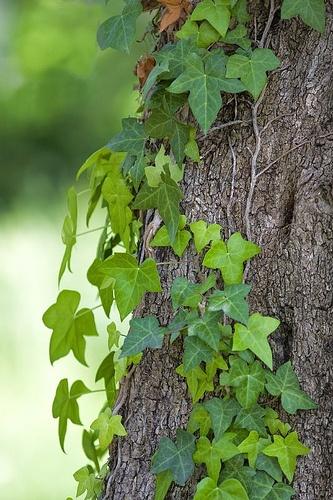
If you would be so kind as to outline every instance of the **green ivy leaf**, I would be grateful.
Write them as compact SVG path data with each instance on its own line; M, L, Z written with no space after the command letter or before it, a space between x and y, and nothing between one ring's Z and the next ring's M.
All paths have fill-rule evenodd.
M290 500L290 498L296 494L296 493L293 488L286 484L281 482L274 484L274 485L268 496L266 496L264 500Z
M279 432L284 436L286 436L292 427L287 423L282 422L278 417L278 413L271 408L268 408L266 411L265 419L264 417L265 424L268 428L271 434L275 434Z
M269 499L271 493L274 480L268 475L264 472L259 471L255 475L251 480L249 487L249 495L251 499L256 500L263 500L268 497Z
M180 214L179 209L179 204L183 196L182 192L176 183L171 178L169 172L166 171L165 173L161 174L161 182L157 188L152 188L147 184L143 185L134 201L133 208L141 210L145 210L149 208L157 208L163 221L167 227L171 243L175 242L176 235L178 228Z
M133 181L136 190L144 176L145 163L144 161L145 143L147 138L144 125L135 118L131 117L122 120L122 131L115 136L109 141L108 146L110 148L114 151L121 152L127 152L131 159L131 163L128 170Z
M272 353L267 337L278 328L280 321L274 318L262 316L260 313L255 313L250 316L247 327L238 323L235 324L235 331L233 339L233 344L232 351L241 351L249 349L271 369L272 369Z
M219 351L220 340L222 334L219 321L221 318L221 314L214 312L206 312L204 315L194 321L189 325L188 332L188 336L195 336L199 338L206 344L210 347L217 352Z
M221 226L218 224L207 224L204 220L200 220L190 224L190 228L194 236L194 242L196 250L199 253L212 241L220 240L220 236Z
M157 451L154 455L152 461L152 472L155 474L168 470L172 472L174 481L179 485L183 486L187 480L192 474L194 470L194 465L192 457L195 447L195 438L191 433L177 428L176 437L176 444L169 437L162 437Z
M236 479L241 482L246 489L248 489L251 482L252 478L255 474L255 470L247 466L244 466L244 455L237 455L226 462L220 476L220 479L223 480L232 478Z
M104 265L103 261L99 259L95 259L91 266L89 268L87 274L88 281L93 285L97 287L99 292L99 296L104 310L107 316L109 317L114 298L114 288L115 280L112 278L106 276L104 272Z
M246 27L242 24L238 24L235 29L231 31L228 31L226 35L223 40L224 43L237 45L245 50L249 49L251 46L251 41L248 37L247 35L247 31Z
M114 279L115 283L114 287L117 306L122 320L139 304L145 292L157 292L161 291L160 281L155 261L151 259L147 259L140 265L132 255L124 253L117 253L103 261L99 271L107 277Z
M325 0L283 0L281 11L281 19L290 19L295 16L300 16L304 23L308 25L314 29L322 33L325 31Z
M82 425L79 414L79 407L77 401L78 398L83 395L92 392L84 384L81 380L75 381L69 391L68 380L63 378L58 384L52 407L52 414L54 418L59 418L58 431L59 439L62 450L64 451L64 444L67 428L67 421L70 420L73 424Z
M213 382L199 365L189 371L185 372L184 365L181 365L176 368L176 373L187 379L186 380L187 384L190 393L192 397L193 403L194 403L201 399L205 393L210 392L214 390L214 386Z
M219 53L211 53L206 57L205 62L198 54L192 54L187 58L185 71L169 86L167 90L173 93L180 94L186 92L190 92L188 101L194 115L205 134L215 120L222 105L221 91L237 93L243 91L244 87L239 80L228 80L225 76L226 72L225 63L225 58Z
M281 402L284 409L291 414L295 414L298 409L314 409L318 407L300 388L298 380L290 361L279 367L275 375L272 373L266 372L266 388L269 393L274 396L281 396Z
M230 426L235 416L239 413L240 407L238 403L233 399L228 399L226 398L222 399L214 398L204 403L204 407L207 409L212 421L212 426L214 433L215 439L219 440Z
M260 453L257 458L256 463L256 467L257 469L265 472L272 477L275 481L280 482L282 481L282 472L280 467L276 458L272 457L269 457L261 453Z
M194 500L219 499L228 500L250 500L246 492L246 491L242 485L238 480L233 478L225 480L218 487L215 480L208 477L206 477L198 483L195 495Z
M268 444L271 444L271 440L269 438L265 439L264 438L260 438L258 432L254 431L251 431L247 438L242 441L238 446L239 452L247 455L248 461L251 468L256 468L256 463L258 455Z
M237 3L233 2L234 4L232 8L232 17L235 17L238 22L241 23L245 23L250 20L250 16L248 13L247 9L248 1L246 0L238 0Z
M95 445L95 432L91 431L88 432L88 431L84 429L83 431L82 438L82 447L85 454L87 458L93 462L95 466L97 471L101 470L100 469L99 467L98 454Z
M121 422L122 418L120 415L112 415L110 408L106 408L104 412L100 413L99 417L91 423L91 429L98 432L98 436L99 442L101 449L105 450L109 445L112 441L114 436L126 436L127 433Z
M256 430L261 436L267 437L267 434L263 417L265 416L266 410L258 405L255 405L249 409L242 408L238 414L234 423L236 428L246 429L250 431Z
M90 309L85 308L77 311L80 301L80 293L70 290L64 290L59 293L56 303L49 307L43 316L43 321L46 326L54 331L52 331L49 350L51 365L55 361L65 356L72 350L75 357L79 362L86 366L85 355L85 349L86 345L85 336L98 336L93 313Z
M160 149L155 158L155 166L149 166L145 168L145 173L149 187L157 187L161 182L161 175L164 171L164 167L167 166L170 172L170 176L176 183L180 182L183 178L184 169L179 167L171 158L170 156L165 154L165 149L163 145L160 148Z
M76 243L77 223L77 195L75 190L72 186L68 191L67 198L68 213L65 217L62 229L62 240L64 245L66 246L64 255L61 264L58 277L58 283L60 283L62 277L67 267L71 273L71 262L72 250Z
M168 138L170 143L173 154L177 163L181 164L185 155L185 147L188 142L190 127L187 125L179 121L175 116L176 112L185 102L184 96L174 96L162 93L162 96L158 95L154 101L152 111L145 123L145 130L148 136L154 138L163 139Z
M184 343L184 355L183 360L184 364L185 372L187 372L191 370L197 366L203 361L208 362L212 359L214 353L213 349L197 337L192 336L190 337L186 337Z
M179 219L179 224L174 243L171 243L168 232L166 226L163 226L158 230L150 244L151 248L158 247L166 247L171 246L174 252L177 256L181 257L187 247L190 240L192 236L190 232L184 229L186 222L186 217L182 214Z
M119 342L121 334L120 333L117 329L117 327L115 323L113 321L111 324L107 326L108 338L108 347L110 351L113 347L113 346L118 347L119 347Z
M176 309L182 306L193 308L197 308L198 304L202 299L202 294L204 293L214 286L216 282L216 279L214 275L210 275L206 281L200 284L198 283L193 283L189 281L183 277L178 277L173 281L171 289L171 295L173 308Z
M257 100L267 81L267 71L276 69L280 64L279 60L270 49L262 48L256 48L250 55L239 53L230 56L227 63L227 78L239 78L246 88L252 95Z
M306 455L309 453L310 449L303 445L298 439L297 432L292 432L284 438L278 435L273 435L274 442L263 450L263 454L270 456L277 457L280 466L283 472L291 483L295 472L296 466L296 457Z
M116 16L111 17L104 22L99 28L97 34L97 40L100 47L103 50L110 47L121 51L130 52L130 47L134 41L136 29L136 21L142 10L142 5L140 0L125 0L126 4L121 14Z
M212 425L210 415L202 404L199 403L194 406L190 415L189 422L188 420L187 430L193 434L199 429L200 436L206 436L208 433Z
M165 328L160 327L158 320L155 316L148 316L143 318L133 318L130 322L130 328L122 346L120 358L142 352L146 348L151 348L156 349L162 347L164 336L166 332Z
M199 163L200 159L200 154L198 145L196 139L196 130L194 127L190 127L189 134L189 139L185 147L184 151L187 157L191 159L194 162Z
M249 307L245 298L251 290L251 285L240 284L236 285L225 286L224 291L216 290L209 299L209 303L208 307L210 311L218 311L222 310L227 316L236 321L240 321L246 325L249 317Z
M173 480L173 475L171 471L169 470L165 470L167 471L160 472L156 477L156 487L155 491L154 500L164 500L167 494Z
M103 485L103 481L100 479L95 477L92 467L88 466L85 466L76 471L73 476L78 483L76 497L80 496L86 492L85 500L91 499L95 500L101 494Z
M243 276L243 263L260 253L260 247L242 238L241 233L237 232L232 234L226 244L222 240L213 242L211 249L207 252L203 261L203 265L209 268L217 269L221 269L222 276L225 284L226 285L238 284L242 282Z
M198 4L194 10L191 16L191 21L198 21L207 20L211 25L222 37L225 36L229 26L230 20L230 11L226 4L225 0L204 0Z
M236 445L232 441L235 435L234 433L225 433L218 441L216 440L211 441L206 437L200 437L196 445L196 450L193 456L194 462L199 464L203 462L206 466L209 477L216 481L218 480L221 467L221 460L225 461L240 453Z
M109 405L113 406L116 394L115 374L114 357L114 352L110 352L103 360L100 365L98 369L95 378L96 383L103 378L108 401Z
M220 385L227 385L235 388L236 398L243 408L249 408L257 402L259 395L264 391L265 376L265 372L258 361L254 362L250 366L238 357L232 361L231 370L227 373L225 372L220 375Z

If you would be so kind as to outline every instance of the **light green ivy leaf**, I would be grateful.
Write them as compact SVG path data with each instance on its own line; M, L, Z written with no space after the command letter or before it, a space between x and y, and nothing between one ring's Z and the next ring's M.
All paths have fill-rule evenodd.
M233 478L224 480L218 487L215 480L208 477L206 477L198 483L195 495L193 500L205 500L209 499L216 500L250 500L245 489L241 483L236 479Z
M202 403L197 403L193 408L187 426L187 430L193 434L195 432L199 430L201 436L206 436L211 428L212 425L210 416L208 412L205 408Z
M95 475L91 466L85 466L76 471L73 475L76 482L78 482L76 497L80 497L83 493L87 493L86 494L85 500L93 499L94 500L98 498L102 491L103 483L101 479L95 477Z
M226 77L231 79L239 78L246 88L252 95L257 100L267 81L267 71L276 69L280 65L280 61L274 54L272 50L264 48L257 48L249 55L246 53L237 53L229 57L227 64L227 70Z
M274 396L281 396L281 402L284 409L291 414L295 414L298 409L314 409L318 407L300 388L298 379L293 369L290 360L286 363L279 367L275 375L269 372L266 373L266 388L269 393Z
M190 228L194 236L194 242L196 250L199 253L212 241L220 240L221 225L217 224L207 224L204 220L200 220L190 224Z
M225 1L226 0L202 0L196 7L191 15L191 21L198 21L207 20L211 25L222 37L226 35L229 26L230 20L230 11Z
M154 500L164 500L172 483L173 479L173 475L171 471L170 470L166 470L164 471L159 473L156 477L156 486L155 491Z
M114 436L126 436L127 432L121 422L122 418L120 415L112 415L110 408L106 408L104 412L100 413L99 417L91 423L91 429L98 432L98 437L101 449L105 450L109 445L112 441Z
M268 444L271 444L271 440L269 438L265 439L266 438L260 438L258 433L255 431L251 431L247 438L242 441L238 446L239 452L247 455L248 461L251 468L256 468L256 463L258 455Z
M281 19L290 19L295 16L300 16L304 23L308 25L314 29L322 33L325 31L325 0L283 0L281 11Z
M61 234L63 243L66 247L61 264L58 277L58 283L60 283L62 277L67 267L71 273L71 262L72 250L76 243L77 227L77 214L78 210L77 205L77 195L75 190L72 186L68 191L67 198L68 213L65 218L64 221Z
M221 460L225 461L240 453L236 445L231 441L235 438L235 433L225 433L218 441L216 440L211 441L206 437L200 437L196 444L196 450L193 456L194 462L199 464L203 462L206 466L209 477L216 481L218 480L219 475L221 468Z
M220 377L220 385L227 385L235 388L235 394L238 401L243 408L249 408L257 402L260 394L264 391L265 373L258 360L249 366L246 362L239 358L236 358L232 360L230 371L222 373Z
M278 328L280 321L274 318L262 316L260 313L255 313L250 316L247 327L238 323L235 324L235 331L233 339L233 344L232 351L242 351L249 349L272 370L272 353L271 348L268 342L267 337Z

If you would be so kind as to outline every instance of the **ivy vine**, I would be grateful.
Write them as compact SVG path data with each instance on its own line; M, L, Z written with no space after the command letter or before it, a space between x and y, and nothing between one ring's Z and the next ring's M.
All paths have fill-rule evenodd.
M96 208L102 206L106 215L104 227L87 230L100 232L96 257L87 271L88 281L98 290L100 304L92 308L80 307L81 295L75 290L62 290L43 316L44 323L52 332L50 342L50 358L51 364L72 352L76 359L85 366L86 337L98 335L93 310L101 306L108 319L115 304L123 322L140 303L146 292L160 293L162 289L158 271L159 262L144 256L153 247L172 247L177 262L191 244L207 277L196 284L181 276L174 280L170 292L174 315L170 324L161 326L156 316L132 317L127 335L122 335L113 321L106 326L108 354L101 362L95 377L96 382L103 381L106 401L98 416L82 434L83 450L90 463L73 474L78 483L77 496L86 493L86 499L102 499L108 468L100 463L114 437L120 439L127 433L119 413L122 404L118 398L121 385L126 383L146 349L161 349L166 335L172 343L181 337L183 342L183 359L176 372L186 380L193 407L186 429L178 429L175 440L163 436L152 460L152 471L156 476L156 499L164 499L172 482L184 487L198 464L204 465L204 476L197 485L194 499L216 498L241 500L268 499L288 500L295 493L291 486L298 456L306 455L310 450L298 440L298 436L270 405L278 397L286 413L316 408L316 404L301 390L297 377L289 361L273 371L272 353L268 338L279 326L278 319L249 311L248 296L252 287L245 283L244 266L260 252L260 248L237 232L225 240L220 224L208 224L205 220L188 221L179 208L183 195L181 186L186 158L200 165L200 154L196 138L199 133L207 134L229 95L247 92L257 101L267 84L268 72L279 68L280 61L266 43L271 23L278 10L271 0L266 27L260 40L250 38L251 28L246 0L202 0L192 9L188 0L126 0L121 13L106 20L99 28L97 38L101 49L111 48L128 52L135 38L137 18L147 9L155 12L148 29L156 38L156 51L140 59L136 67L142 100L137 115L123 120L122 130L104 147L92 155L78 171L77 180L87 174L89 195L86 217L87 227ZM60 446L64 450L68 421L81 426L78 399L100 389L89 389L80 379L70 385L67 379L59 381L52 408L53 417L58 419ZM313 29L323 32L325 25L325 0L282 0L281 20L298 16ZM76 188L68 190L68 210L61 233L65 250L59 273L59 284L66 269L71 270L71 255L78 238L77 229L78 209Z

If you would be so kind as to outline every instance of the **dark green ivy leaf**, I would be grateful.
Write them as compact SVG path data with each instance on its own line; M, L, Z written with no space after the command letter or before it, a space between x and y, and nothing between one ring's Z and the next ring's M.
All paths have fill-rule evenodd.
M290 360L288 362L279 367L275 375L269 372L266 373L266 388L269 393L274 396L281 396L281 402L284 409L291 414L295 414L298 409L314 409L318 407L300 388L298 379L293 369Z
M273 488L265 498L264 500L290 500L291 497L295 495L295 492L293 488L286 484L281 482L274 484Z
M130 47L134 41L136 28L136 21L142 10L142 5L140 0L125 0L126 4L121 14L108 18L99 28L97 34L97 38L100 48L103 50L110 47L121 51L130 52Z
M120 358L131 355L137 354L141 352L146 348L151 348L156 349L162 347L164 335L166 332L165 328L160 327L158 320L154 315L141 318L133 318L130 322L130 328L122 346Z
M206 344L217 352L219 351L220 340L222 334L219 321L221 318L221 314L218 312L205 312L205 314L191 323L189 326L188 333L189 336L195 336L199 338Z
M269 499L271 493L273 484L274 482L273 478L264 472L260 471L255 474L255 475L251 480L249 487L249 498L252 500L263 500L268 497Z
M208 279L203 283L193 283L189 281L183 277L177 277L173 282L171 289L171 295L173 308L176 309L182 306L193 308L196 308L202 299L202 294L207 291L215 285L216 279L214 275L210 275Z
M253 476L255 475L255 470L254 470L248 466L244 466L244 455L237 455L231 459L226 462L220 477L223 481L225 479L234 478L240 481L247 490L248 490L250 484Z
M78 361L86 366L85 355L85 349L86 345L85 336L96 336L98 335L92 310L85 308L77 311L80 300L80 293L70 290L64 290L59 293L56 303L49 307L43 316L43 321L46 326L53 330L50 342L50 359L51 363L67 355L71 350Z
M204 406L207 410L211 418L215 439L219 440L230 426L232 422L234 417L239 413L240 409L239 405L235 399L228 399L226 398L222 399L214 398L204 403Z
M226 73L225 58L219 53L211 53L203 62L202 58L196 54L192 54L187 58L185 71L168 87L169 92L180 94L178 93L190 92L189 99L189 104L194 115L205 134L215 120L222 105L221 91L236 93L244 90L243 86L239 80L229 80L225 78Z
M159 447L152 460L152 472L155 474L168 470L172 472L174 481L182 487L194 471L194 463L192 457L195 447L195 438L191 433L177 428L176 439L176 444L169 437L162 437L160 441Z
M251 285L239 284L237 285L231 285L225 287L224 291L215 291L209 299L209 311L218 311L222 310L227 316L236 321L240 321L242 323L247 324L249 316L249 307L245 298L251 290Z
M266 410L258 405L255 405L249 409L242 408L240 412L239 412L235 421L235 428L242 428L246 429L250 431L256 431L262 436L266 437L267 434L264 421L264 417L266 413Z
M183 196L182 192L176 183L172 179L168 171L164 171L166 172L161 174L161 182L157 188L150 187L147 183L143 185L134 201L133 206L134 209L145 210L151 208L157 208L168 230L169 236L172 243L174 242L178 228L180 214L179 209L179 204Z
M184 355L183 359L185 372L188 372L199 365L203 361L207 362L211 361L213 356L214 350L201 340L197 337L192 336L190 337L186 337L184 343Z

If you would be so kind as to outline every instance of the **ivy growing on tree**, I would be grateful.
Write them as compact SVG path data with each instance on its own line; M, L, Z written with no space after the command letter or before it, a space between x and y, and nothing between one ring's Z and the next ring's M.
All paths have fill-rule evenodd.
M270 338L279 327L279 320L249 309L248 297L252 286L246 282L248 265L260 252L260 247L237 232L225 234L220 224L209 224L204 220L187 220L182 212L183 188L182 180L187 161L197 163L197 169L203 168L196 137L209 132L225 103L234 94L245 93L254 101L260 99L271 73L283 64L266 44L274 3L261 40L255 39L246 0L201 0L193 8L189 0L124 1L123 11L102 23L96 37L101 48L129 52L136 35L136 21L144 11L152 11L154 17L147 29L156 38L156 51L139 59L137 67L141 99L137 114L123 120L121 131L88 159L78 172L78 179L86 175L89 194L86 217L87 227L97 206L105 210L105 225L95 231L100 232L96 257L87 271L88 281L97 289L105 317L106 345L108 353L98 368L95 379L104 383L105 404L83 431L83 450L90 463L74 473L78 497L86 493L86 499L102 499L108 470L107 465L101 466L108 447L114 439L125 439L127 432L120 413L119 391L140 361L145 349L160 349L164 342L183 342L183 359L175 372L186 381L193 408L186 427L177 430L174 441L165 434L151 459L151 470L156 476L156 499L164 499L172 483L183 487L194 473L198 479L194 500L210 498L242 500L273 499L287 500L294 495L292 484L298 456L308 455L309 449L276 410L278 397L285 415L316 408L316 404L303 392L290 361L274 370ZM81 364L86 365L85 352L87 337L98 335L93 308L82 307L79 291L62 290L43 316L44 323L51 330L50 357L51 364L71 352ZM169 324L161 324L155 315L131 317L127 335L120 334L115 323L108 323L112 308L117 307L121 321L130 317L146 293L160 293L165 285L159 278L159 267L180 263L188 248L195 253L202 278L195 283L180 275L174 280L169 291L173 309L173 317ZM79 399L101 389L90 389L80 380L71 383L63 378L57 388L51 413L59 421L59 442L64 451L68 421L80 426ZM282 0L281 19L299 16L304 23L321 32L325 26L325 0ZM59 283L66 269L71 270L72 251L77 242L77 190L72 186L68 192L68 211L61 234L65 250L59 273ZM151 256L157 247L170 247L175 255L172 262L156 262Z

